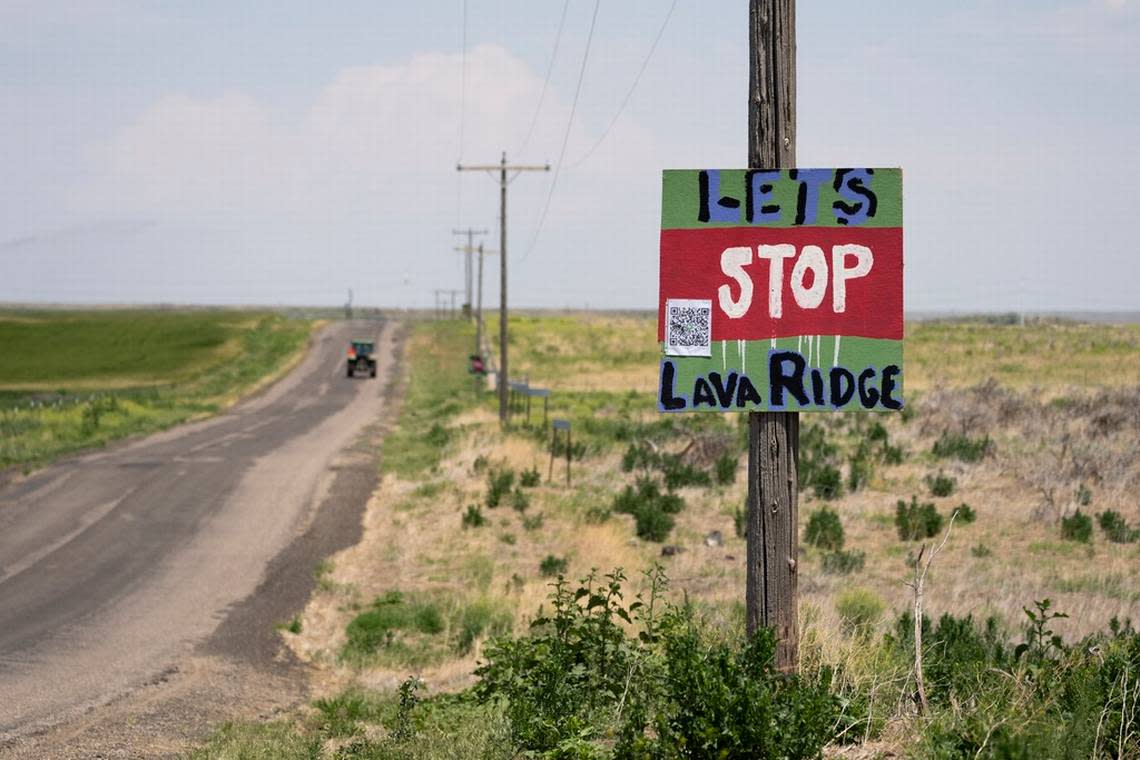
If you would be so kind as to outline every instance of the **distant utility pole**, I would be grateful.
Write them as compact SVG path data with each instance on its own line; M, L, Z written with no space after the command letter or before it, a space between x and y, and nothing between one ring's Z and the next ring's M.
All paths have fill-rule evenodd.
M749 635L762 626L774 629L777 641L774 665L783 672L794 671L798 665L798 627L797 614L798 540L797 528L799 420L797 412L750 412L749 421L747 532L746 622ZM764 169L793 168L795 164L796 81L795 0L750 0L749 28L750 62L748 124L748 167Z
M488 235L488 229L478 230L469 227L465 230L461 230L453 229L453 235L466 235L467 239L467 245L457 249L465 252L465 278L466 298L465 302L470 310L473 305L473 291L472 278L473 274L472 259L472 255L474 251L474 235Z
M476 312L476 332L475 353L482 356L483 318L482 305L483 299L483 279L484 255L493 255L497 253L496 251L486 250L481 242L478 248L478 286Z
M477 247L473 248L457 246L454 250L462 252L478 253L477 291L476 302L473 306L473 311L475 315L476 323L475 353L481 354L482 336L482 300L484 255L495 255L498 251L486 250L481 242Z
M457 165L457 171L486 171L499 173L501 214L500 215L500 277L501 281L500 304L500 349L498 374L499 414L501 424L508 424L508 330L507 323L508 317L507 306L508 302L507 285L507 185L523 171L550 171L549 163L541 166L531 165L509 165L504 151L499 165ZM508 180L508 172L514 173Z

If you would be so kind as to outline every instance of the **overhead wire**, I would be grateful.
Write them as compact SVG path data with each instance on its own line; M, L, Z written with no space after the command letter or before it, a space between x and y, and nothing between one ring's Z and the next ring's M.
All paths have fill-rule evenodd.
M592 16L575 91L558 159L555 164L549 191L530 246L522 258L526 259L534 249L545 221L560 173L582 86L587 65L601 0L596 0Z
M673 0L647 54L638 71L631 85L614 116L598 139L580 159L572 164L567 168L574 168L585 162L604 141L617 122L630 100L650 62L657 46L661 39L677 4L677 0Z
M467 6L467 0L462 0L461 63L461 87L459 109L457 164L462 163L463 151L464 147L466 82L467 32L468 21ZM460 223L462 216L462 172L457 172L457 191L456 224Z
M521 155L529 144L534 132L545 97L557 55L569 5L569 0L565 0L562 11L544 81L536 107L525 138L521 146L517 152Z

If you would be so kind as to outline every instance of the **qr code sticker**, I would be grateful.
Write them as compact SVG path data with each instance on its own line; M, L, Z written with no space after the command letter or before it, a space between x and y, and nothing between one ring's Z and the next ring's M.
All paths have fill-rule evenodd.
M665 354L672 356L694 356L707 357L711 356L711 330L712 304L711 300L676 299L667 299L666 306Z

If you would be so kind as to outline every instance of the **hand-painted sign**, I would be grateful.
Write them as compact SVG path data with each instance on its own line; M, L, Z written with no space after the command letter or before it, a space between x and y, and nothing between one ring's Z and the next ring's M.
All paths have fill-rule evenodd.
M741 170L666 170L663 175L658 338L662 347L658 403L659 411L825 411L896 410L902 408L903 275L902 182L900 169L843 169Z

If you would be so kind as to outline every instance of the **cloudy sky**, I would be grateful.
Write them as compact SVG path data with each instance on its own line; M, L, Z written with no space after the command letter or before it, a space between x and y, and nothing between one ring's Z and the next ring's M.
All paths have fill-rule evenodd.
M564 156L552 191L553 174L522 174L509 188L512 301L518 305L652 308L656 301L661 168L744 166L747 86L747 1L678 0L649 63L646 58L670 9L671 0L343 0L336 2L200 0L191 4L132 0L0 0L0 301L262 303L340 304L351 286L359 304L430 306L434 289L463 287L453 226L497 227L498 193L490 177L455 172L455 162L494 163L505 149L511 161L555 164ZM905 178L906 294L908 309L1140 309L1140 253L1131 235L1140 182L1140 7L1138 0L983 0L850 3L820 0L799 3L799 166L902 166ZM498 298L493 263L486 298Z

